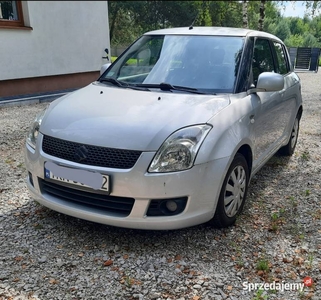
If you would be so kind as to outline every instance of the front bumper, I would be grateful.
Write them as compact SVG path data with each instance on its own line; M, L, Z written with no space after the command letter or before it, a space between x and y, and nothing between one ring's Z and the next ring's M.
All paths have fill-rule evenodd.
M222 182L229 162L229 157L198 165L188 170L174 173L148 173L147 169L156 152L143 152L132 169L116 169L88 166L53 157L44 153L38 146L35 151L26 144L25 155L26 168L28 172L27 185L33 197L41 204L53 210L75 217L99 223L120 227L153 230L166 230L183 228L203 223L209 220L213 217ZM122 198L128 198L133 199L133 204L127 215L123 216L116 211L103 209L98 206L85 204L81 202L69 200L47 192L44 186L45 181L44 174L44 165L47 161L71 168L97 172L109 175L111 180L111 191L110 196L115 200ZM180 214L165 216L147 216L152 199L176 199L182 197L187 199L186 206ZM78 194L82 194L78 187L66 184L67 189L76 189ZM42 145L42 134L38 138L38 144ZM53 182L59 186L60 182ZM77 194L72 196L77 199Z

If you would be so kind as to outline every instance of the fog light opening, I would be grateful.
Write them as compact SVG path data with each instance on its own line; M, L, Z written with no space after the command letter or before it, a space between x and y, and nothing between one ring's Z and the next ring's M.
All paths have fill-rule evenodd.
M175 199L172 199L164 200L161 202L160 203L159 208L163 215L167 216L174 215L181 213L184 209L186 204L186 199L184 198L179 198Z
M188 197L179 197L181 198L161 199L152 199L151 201L147 212L147 216L154 216L152 217L161 216L172 216L177 215L183 212L186 206Z
M170 201L166 201L166 208L171 212L175 212L177 210L178 206L176 202L172 200L168 200Z

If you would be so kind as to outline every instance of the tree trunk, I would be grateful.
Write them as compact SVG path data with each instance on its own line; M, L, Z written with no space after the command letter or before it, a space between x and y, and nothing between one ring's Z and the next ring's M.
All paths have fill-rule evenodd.
M263 31L264 20L265 16L265 4L266 0L261 0L260 9L259 13L260 13L259 23L258 25L258 29L259 31Z
M201 26L206 26L206 17L207 7L206 0L203 0L202 5L202 11L201 22Z
M119 8L118 7L115 11L114 15L112 16L111 17L110 32L110 42L112 41L114 34L115 26L117 17L118 17Z
M248 7L247 0L243 0L242 6L243 20L243 28L248 28Z

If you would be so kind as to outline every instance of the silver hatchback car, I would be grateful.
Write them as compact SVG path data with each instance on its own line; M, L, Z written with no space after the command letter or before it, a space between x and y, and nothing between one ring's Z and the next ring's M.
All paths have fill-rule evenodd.
M299 77L294 73L286 47L280 39L267 33L237 28L193 27L158 30L146 33L132 44L113 64L103 67L100 78L87 86L54 101L35 118L27 135L25 153L25 161L28 172L27 185L34 198L43 205L58 212L99 223L128 228L160 230L176 229L208 222L220 227L231 226L243 208L250 178L278 151L286 155L292 155L296 145L302 109L301 86Z

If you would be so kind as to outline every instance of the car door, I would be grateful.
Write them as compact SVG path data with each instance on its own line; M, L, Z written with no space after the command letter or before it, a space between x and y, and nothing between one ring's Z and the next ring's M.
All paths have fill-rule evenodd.
M281 109L280 118L278 122L280 127L281 140L287 139L289 136L292 129L294 120L296 116L297 110L296 106L298 101L297 96L301 93L299 92L300 86L299 79L297 75L291 70L289 57L286 49L284 45L277 41L273 41L273 45L272 49L274 50L276 63L276 72L284 76L284 89L279 93L282 97Z
M254 142L254 168L260 165L277 150L280 144L284 130L286 120L283 119L285 115L284 109L285 101L285 88L284 90L273 92L258 92L252 96L254 97L253 101L257 101L257 106L251 117L251 123L253 124ZM255 86L259 75L264 72L277 72L277 64L275 60L275 52L272 41L266 38L257 38L254 45L252 67L253 83Z

